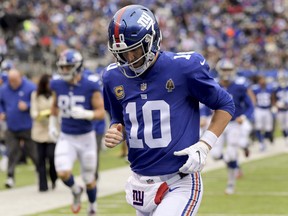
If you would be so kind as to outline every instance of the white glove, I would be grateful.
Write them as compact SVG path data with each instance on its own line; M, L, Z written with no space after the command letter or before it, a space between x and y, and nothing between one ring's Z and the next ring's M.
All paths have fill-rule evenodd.
M75 119L80 119L93 120L94 118L94 111L92 110L87 110L80 106L75 106L71 108L71 117Z
M56 116L51 115L49 118L49 129L48 133L51 140L52 138L52 141L56 143L58 139L59 135L59 131L57 127L58 123L58 120Z
M186 162L179 170L180 172L189 174L202 171L206 162L206 158L209 151L209 146L202 141L200 141L195 144L191 146L180 151L178 151L174 152L174 155L177 156L181 156L188 155L188 158Z

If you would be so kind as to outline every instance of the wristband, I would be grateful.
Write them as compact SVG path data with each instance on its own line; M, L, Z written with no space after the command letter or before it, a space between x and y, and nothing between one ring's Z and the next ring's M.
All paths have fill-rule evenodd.
M95 116L94 111L92 110L84 110L85 119L89 120L93 120Z
M58 119L57 116L51 115L50 114L49 121L49 127L50 127L53 128L51 127L57 128L58 123Z
M208 130L206 130L203 134L200 139L200 141L205 141L203 142L207 143L212 149L213 147L217 141L218 139L218 137L212 132Z

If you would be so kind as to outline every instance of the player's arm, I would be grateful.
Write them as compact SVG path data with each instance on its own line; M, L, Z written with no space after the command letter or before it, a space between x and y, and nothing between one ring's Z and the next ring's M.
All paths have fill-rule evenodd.
M92 104L94 115L93 119L96 120L103 120L105 117L106 111L105 113L103 98L101 92L97 91L93 93L91 104L92 102Z
M231 119L232 118L231 114L226 111L222 110L215 110L212 116L211 122L210 123L208 127L208 131L210 131L218 137L222 134L225 128ZM205 142L207 144L208 144L209 149L213 148L209 144ZM201 138L200 139L201 141Z
M53 116L58 116L58 112L57 99L56 93L53 91L52 94L52 99L51 114Z
M51 139L55 142L57 142L59 134L58 125L58 115L57 98L56 94L53 90L52 95L52 99L51 114L49 118L49 135Z
M256 96L251 88L248 88L247 91L247 93L251 100L254 106L256 106Z

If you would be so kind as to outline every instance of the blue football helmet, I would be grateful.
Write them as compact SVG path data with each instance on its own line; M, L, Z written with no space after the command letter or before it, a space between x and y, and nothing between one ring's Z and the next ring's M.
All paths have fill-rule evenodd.
M129 5L119 10L114 16L109 24L108 33L109 40L108 44L108 48L112 53L116 57L118 65L121 69L122 72L126 77L131 78L137 77L144 73L151 64L155 58L155 54L160 50L160 43L162 38L160 30L156 19L153 13L147 8L140 5ZM142 56L136 60L130 63L124 58L123 53L137 49L137 48L141 48L143 52ZM128 66L135 74L135 76L128 75L124 69ZM133 65L142 60L144 63L139 67L135 68Z
M76 75L82 71L83 62L83 58L81 54L77 51L73 49L68 49L61 52L61 53L58 60L56 64L58 68L58 73L61 75L62 79L68 82L72 80Z
M230 81L230 82L234 80L236 73L236 71L234 63L230 60L226 58L223 58L218 61L216 65L216 69L219 75L220 80L226 81Z
M1 72L7 72L11 69L14 68L14 64L12 60L7 59L5 60L1 63Z
M277 73L277 79L278 83L281 88L286 88L288 85L288 72L283 70L279 70Z

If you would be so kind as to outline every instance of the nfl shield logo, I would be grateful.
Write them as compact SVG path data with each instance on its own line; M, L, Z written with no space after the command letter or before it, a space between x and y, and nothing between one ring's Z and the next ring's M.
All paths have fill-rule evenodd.
M141 91L145 91L147 88L147 83L142 83L140 87Z

